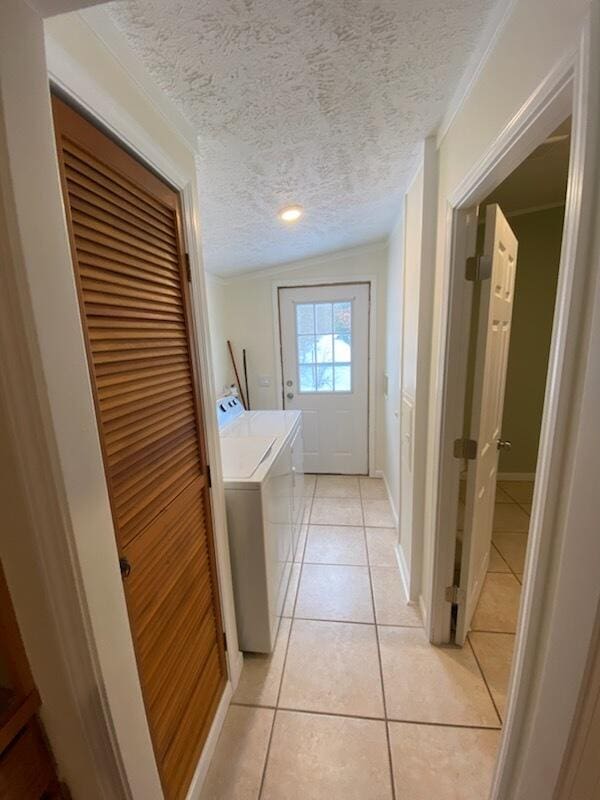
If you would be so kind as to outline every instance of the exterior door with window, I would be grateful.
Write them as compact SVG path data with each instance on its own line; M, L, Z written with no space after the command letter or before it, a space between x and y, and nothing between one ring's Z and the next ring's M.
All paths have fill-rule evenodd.
M283 390L283 408L303 411L304 445L304 468L307 473L368 474L368 399L370 283L357 283L279 288L279 297Z

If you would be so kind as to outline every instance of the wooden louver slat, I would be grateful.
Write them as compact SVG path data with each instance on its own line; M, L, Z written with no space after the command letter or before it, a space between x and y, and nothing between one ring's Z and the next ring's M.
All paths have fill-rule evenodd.
M58 149L81 311L105 467L119 552L132 563L131 575L123 582L148 721L166 800L181 800L185 797L226 680L226 676L206 468L203 421L198 394L182 248L178 194L62 101L52 98Z

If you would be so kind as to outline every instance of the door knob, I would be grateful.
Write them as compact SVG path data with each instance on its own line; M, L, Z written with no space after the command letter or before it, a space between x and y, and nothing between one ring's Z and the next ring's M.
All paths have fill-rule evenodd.
M291 400L292 398L293 400L294 394L292 392L288 392L286 395L287 399Z
M119 561L120 570L122 578L126 578L130 576L131 570L131 565L127 558L121 557Z
M512 447L512 445L511 441L499 439L497 442L497 446L498 450L503 450L510 451Z

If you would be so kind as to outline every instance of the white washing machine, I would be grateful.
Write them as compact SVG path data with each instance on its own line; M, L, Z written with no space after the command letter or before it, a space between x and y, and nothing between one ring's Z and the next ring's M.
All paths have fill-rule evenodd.
M217 412L221 441L221 450L236 611L240 648L245 651L270 653L273 649L289 581L294 555L299 542L304 503L302 420L300 411L245 411L239 399L226 396L217 402Z

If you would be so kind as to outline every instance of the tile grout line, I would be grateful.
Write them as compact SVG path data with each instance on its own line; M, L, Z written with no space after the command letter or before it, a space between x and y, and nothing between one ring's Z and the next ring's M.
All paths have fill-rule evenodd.
M285 672L290 643L292 635L294 622L294 617L302 575L304 554L308 539L308 529L307 534L304 544L304 548L300 565L300 572L296 589L292 611L292 615L288 637L286 645L282 668L276 700L271 729L267 746L259 790L257 796L257 800L261 798L263 793L273 737L277 716ZM317 477L315 477L315 483L312 494L308 497L309 502L308 527L310 524L310 519L312 512L312 507L316 489ZM287 600L287 595L284 604Z
M391 795L392 800L396 800L396 792L392 756L386 698L381 651L377 621L377 615L374 594L367 538L366 532L364 508L361 485L359 479L359 490L363 523L363 535L365 546L368 568L369 582L374 621L375 623L375 634L379 668L382 697L383 710L385 721L385 730L390 777Z
M412 625L393 623L379 623L354 620L339 619L325 618L311 617L295 616L294 619L317 622L334 623L349 625L377 626L382 627L393 627L423 630L423 625ZM292 619L291 617L283 617L281 618Z
M260 705L236 701L229 704L240 707L260 709L310 715L333 717L371 721L446 728L487 731L488 730L498 731L503 729L501 725L476 725L418 720L409 718L382 717L366 716L334 711L322 711L303 708L288 707L286 706Z
M476 663L489 696L501 727L503 726L503 721L487 680L484 672L468 634L466 638Z

